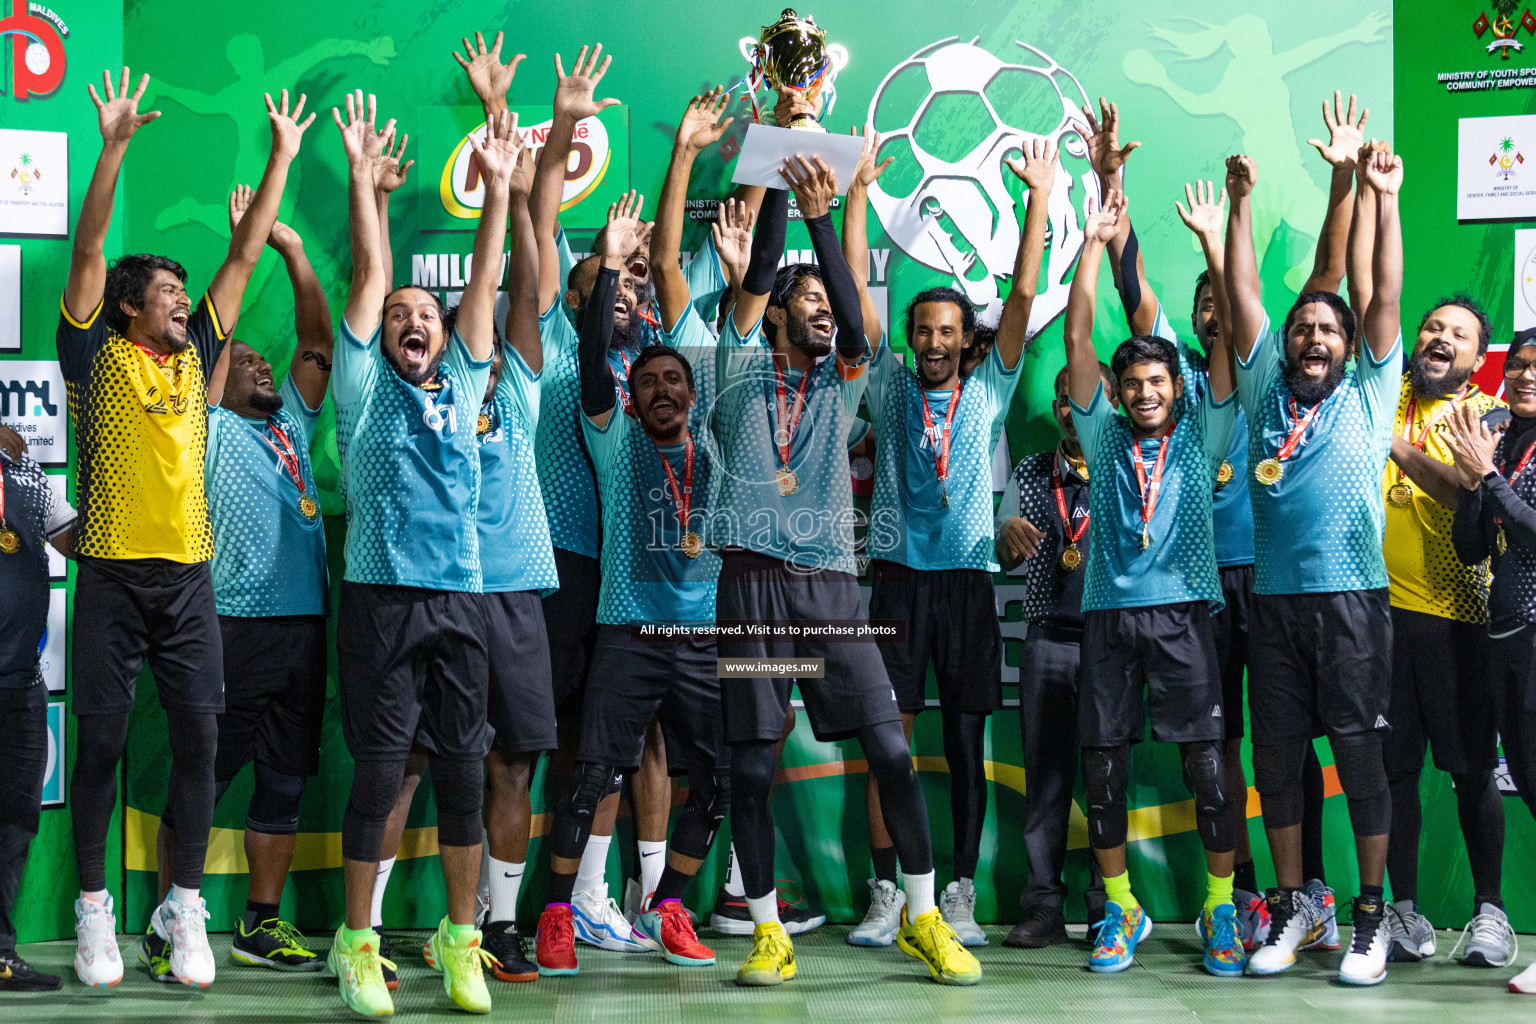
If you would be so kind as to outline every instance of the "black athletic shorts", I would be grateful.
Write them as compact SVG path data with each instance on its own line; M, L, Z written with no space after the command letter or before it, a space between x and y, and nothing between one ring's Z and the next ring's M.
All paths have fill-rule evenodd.
M1218 667L1222 681L1223 711L1226 732L1224 738L1229 740L1242 738L1244 734L1244 682L1249 660L1249 635L1254 576L1253 564L1220 567L1219 576L1225 606L1211 619Z
M1135 608L1085 611L1078 691L1078 739L1082 747L1115 747L1141 740L1149 716L1153 739L1164 743L1221 740L1225 730L1220 676L1218 672L1208 602L1198 601Z
M561 718L580 713L581 693L587 679L596 633L596 612L599 598L600 572L598 559L555 548L554 554L560 589L542 600L548 644L552 695L557 714Z
M906 622L906 640L900 643L883 641L877 644L902 713L916 713L924 710L928 664L932 662L937 680L941 710L986 715L1002 707L1001 659L1002 641L996 613L995 590L991 574L982 570L914 570L893 561L873 561L869 613L870 620L900 620Z
M1492 770L1498 765L1497 738L1502 692L1485 670L1486 627L1395 607L1391 609L1393 647L1391 684L1388 717L1393 729L1383 740L1384 760L1389 780L1416 775L1423 766L1427 743L1437 768L1452 774Z
M716 771L729 765L729 748L725 741L721 703L721 680L717 678L717 652L715 640L690 638L653 642L632 641L627 626L600 624L581 714L581 738L576 759L628 771L639 767L647 729L654 718L660 721L670 776Z
M535 591L486 593L489 687L488 722L495 734L493 743L503 753L518 754L551 750L556 747L555 708L550 680L550 655L543 605Z
M1338 736L1388 730L1392 634L1388 589L1306 594L1254 595L1251 614L1249 703L1251 740L1256 744L1281 744L1322 735Z
M440 758L457 761L482 759L489 751L492 731L487 723L488 684L487 641L488 604L486 595L408 587L342 582L337 624L338 686L345 742L355 762L406 760L415 741Z
M307 777L317 774L326 696L327 653L325 616L245 617L219 616L227 684L225 712L219 716L215 779L226 784L252 759L290 776Z
M797 680L815 738L824 741L849 737L867 726L901 718L882 658L873 642L829 642L820 638L799 641L733 637L719 641L719 655L724 658L824 658L825 678ZM833 570L796 571L779 559L737 549L724 551L717 595L717 620L765 623L790 620L863 620L857 578ZM727 741L779 740L790 700L792 679L738 678L721 679Z
M76 716L130 712L134 707L136 678L146 657L153 674L162 708L192 712L221 713L225 708L222 642L208 562L185 564L159 559L111 559L79 558L77 572L71 642L73 674L72 710Z

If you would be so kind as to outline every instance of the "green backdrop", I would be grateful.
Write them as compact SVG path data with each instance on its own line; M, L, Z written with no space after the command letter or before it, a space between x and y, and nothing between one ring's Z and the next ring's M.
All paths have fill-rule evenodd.
M871 223L872 278L895 311L919 288L960 279L979 306L1005 290L1019 223L995 171L1012 138L1062 133L1067 108L1103 94L1119 101L1127 137L1144 142L1126 172L1133 214L1151 278L1179 323L1202 259L1172 208L1186 180L1221 177L1221 158L1240 148L1259 159L1258 243L1269 304L1282 309L1309 268L1328 183L1327 168L1304 141L1323 132L1318 102L1336 88L1359 93L1372 109L1371 134L1397 139L1410 169L1404 199L1410 311L1453 282L1498 298L1506 327L1509 228L1457 227L1450 201L1456 112L1498 112L1528 95L1444 94L1430 90L1431 72L1497 63L1473 37L1466 3L1431 12L1383 0L1305 1L1251 15L1212 0L1126 5L1105 0L944 4L896 0L880 5L824 0L807 9L850 54L827 127L840 132L873 116L898 161L884 179ZM224 196L235 182L255 184L268 150L261 90L304 90L322 114L291 174L281 215L299 230L338 311L347 275L344 166L328 113L350 87L378 93L381 109L414 135L412 182L393 198L392 231L397 281L439 256L467 253L470 236L445 220L437 185L462 116L450 110L475 102L450 54L463 34L508 28L507 50L529 53L512 90L515 107L547 109L554 82L551 56L600 39L615 61L599 92L622 99L626 116L609 127L611 163L595 192L564 215L567 225L592 226L608 192L633 185L655 202L678 115L690 95L745 72L737 41L777 17L777 5L700 16L698 4L645 0L623 8L582 0L561 4L440 2L424 6L389 0L305 8L301 17L261 26L244 11L168 0L131 0L122 8L73 2L61 14L108 37L95 44L83 29L68 40L71 68L56 94L24 104L0 95L0 127L69 124L73 199L77 204L97 148L84 83L120 56L153 76L148 100L165 115L136 139L124 174L112 247L171 253L204 285L227 247ZM819 744L801 727L788 744L776 799L780 878L838 921L861 915L868 864L863 767L855 744ZM1132 869L1139 896L1157 918L1193 917L1203 896L1200 848L1174 751L1147 744L1135 752ZM1039 316L1048 322L1031 350L1006 433L1010 461L1053 443L1048 384L1062 363L1059 320L1090 180L1085 159L1066 154L1072 189L1058 189ZM284 909L307 928L331 927L340 916L339 826L352 771L334 719L327 723L321 773L305 794L301 846ZM126 925L140 928L154 900L153 841L168 765L163 716L145 689L126 760L122 876ZM988 752L993 788L978 886L982 919L1009 920L1026 872L1017 837L1023 813L1018 715L1010 708L993 719ZM1457 832L1448 777L1427 772L1422 903L1437 925L1460 925L1471 912L1466 860ZM49 810L22 898L24 939L68 935L74 883L66 813ZM443 912L430 787L422 788L385 911L391 925L426 925ZM278 259L268 254L251 284L238 333L283 367L292 353L292 296ZM238 841L250 779L245 775L219 808L205 885L216 928L229 927L245 895ZM28 266L25 355L52 356L53 301L67 266L67 242L36 242L52 255ZM949 871L948 789L935 715L920 716L914 745L930 805L941 882ZM1329 880L1347 895L1356 887L1344 801L1331 796L1326 817ZM333 428L323 426L313 449L328 516L334 578L342 571ZM744 121L742 107L730 136L699 161L692 198L722 196ZM1008 638L1004 679L1016 679L1020 629L1016 590L999 576L999 614ZM1536 828L1511 802L1510 878L1528 864ZM1105 352L1122 338L1123 315L1105 272L1097 340ZM1536 896L1512 884L1507 895L1517 924L1536 925ZM1087 874L1086 837L1077 823L1068 881L1079 889ZM713 898L724 846L690 895L700 907ZM897 227L904 202L936 214L931 227ZM1249 821L1262 880L1270 873L1256 816ZM610 877L632 856L626 819ZM792 224L788 250L809 249L804 229ZM537 879L526 891L525 917L541 894ZM591 230L573 230L573 248L585 249Z

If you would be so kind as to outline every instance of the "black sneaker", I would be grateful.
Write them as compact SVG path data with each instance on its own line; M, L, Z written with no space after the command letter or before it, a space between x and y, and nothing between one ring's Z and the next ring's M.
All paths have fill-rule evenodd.
M249 914L239 922L233 936L230 957L235 963L269 968L280 971L299 972L319 971L323 966L323 960L309 948L302 934L291 924L276 918L258 922Z
M795 902L785 901L782 891L778 895L777 906L781 924L786 935L794 936L816 929L825 923L827 916L806 905L797 898Z
M489 922L483 926L481 946L499 963L492 965L492 974L498 980L505 982L533 982L539 978L538 966L529 960L525 939L512 921Z
M1030 910L1025 919L1014 927L1003 941L1004 946L1016 948L1041 948L1064 942L1067 938L1063 913L1060 909L1038 904Z
M39 992L60 990L62 983L59 977L43 973L37 970L19 956L15 950L0 951L0 990L23 992Z
M723 886L719 890L710 920L710 927L717 934L737 936L753 936L755 926L749 914L745 896L738 897L729 895Z
M171 972L169 963L170 941L159 936L152 923L147 927L139 955L139 962L146 967L152 980L162 983L174 984L179 982Z
M392 943L389 937L381 931L376 930L379 937L379 948L377 952L380 959L393 963L395 959ZM399 986L398 972L386 965L381 965L381 969L385 982L386 988L390 991L396 991Z

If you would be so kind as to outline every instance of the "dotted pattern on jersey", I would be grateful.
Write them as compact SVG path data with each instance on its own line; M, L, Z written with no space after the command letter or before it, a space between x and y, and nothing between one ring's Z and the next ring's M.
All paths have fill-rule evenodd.
M599 514L593 465L580 439L580 380L577 332L566 314L563 302L558 300L539 322L545 362L540 376L541 406L535 448L537 470L552 546L596 559L599 553Z
M1506 529L1506 552L1501 555L1495 545L1490 542L1492 578L1489 611L1501 621L1501 628L1509 628L1508 620L1517 619L1536 623L1536 549L1521 543L1518 532ZM1536 508L1536 470L1529 466L1510 486L1515 495L1532 508ZM1512 472L1533 438L1526 433L1519 450L1511 452L1506 449L1505 437L1501 437L1493 458L1494 465ZM1482 518L1485 532L1491 538L1497 535L1491 521L1500 506L1488 497L1489 484L1483 484Z
M6 526L18 535L22 548L14 554L0 554L0 585L7 597L0 605L0 683L25 685L39 675L39 646L46 629L50 590L47 547L47 528L53 513L54 494L42 469L28 457L12 463L7 455L0 454L0 470L4 475L4 516Z
M1024 458L1014 468L1013 475L1018 490L1020 516L1043 532L1044 536L1035 556L1024 559L1014 579L1021 579L1024 590L1022 616L1025 622L1042 621L1055 605L1059 590L1058 579L1067 572L1059 567L1058 560L1066 544L1060 513L1056 504L1052 481L1052 473L1058 458L1057 450L1053 449ZM1078 543L1079 549L1087 554L1091 549L1091 522L1090 529ZM1068 484L1064 489L1067 500L1072 501Z
M1386 507L1383 554L1388 574L1392 606L1472 623L1486 622L1490 574L1488 562L1466 567L1457 557L1451 535L1456 511L1441 504L1420 490L1389 460L1382 474L1383 493L1401 480L1412 488L1412 506L1405 508ZM1424 448L1426 454L1449 466L1454 463L1443 420L1429 432ZM1412 435L1416 440L1426 423L1450 406L1443 400L1430 403L1417 402ZM1402 437L1412 388L1405 373L1394 420L1394 432ZM1505 404L1477 389L1464 402L1481 416Z
M1245 412L1239 407L1232 443L1224 460L1232 467L1233 477L1225 486L1218 486L1213 497L1213 525L1218 567L1249 565L1254 562L1253 517L1250 496L1243 482L1247 464L1248 430ZM1169 338L1180 346L1184 358L1195 374L1190 378L1202 392L1209 388L1209 361L1205 355L1192 349L1176 338Z
M505 361L492 399L495 410L494 430L477 438L482 464L482 490L477 521L485 592L528 590L554 590L559 584L535 454L535 443L516 402ZM528 385L538 389L541 382Z

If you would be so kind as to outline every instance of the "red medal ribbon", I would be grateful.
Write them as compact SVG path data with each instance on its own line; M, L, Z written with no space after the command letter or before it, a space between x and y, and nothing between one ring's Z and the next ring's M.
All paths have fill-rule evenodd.
M1282 463L1291 457L1321 406L1320 402L1307 411L1305 415L1298 419L1298 413L1299 407L1294 397L1288 399L1289 405L1289 411L1294 425L1287 439L1277 452L1276 461Z
M925 424L925 430L933 450L937 477L942 486L946 483L948 474L950 449L953 435L952 426L960 400L963 382L957 382L945 416L942 440L937 436L934 422L925 391L919 395L921 408Z
M681 487L668 458L662 454L661 459L675 504L675 510L679 524L680 541L689 532L695 449L691 433L685 437L684 472Z
M1148 528L1158 500L1161 482L1171 438L1171 430L1161 439L1149 487L1138 438L1133 438L1131 444L1131 455L1141 495L1141 519L1143 527L1143 541L1144 547L1148 536Z
M785 375L777 360L773 362L776 378L776 394L780 430L774 435L783 469L789 470L792 437L804 412L810 383L815 367L805 370L798 386L795 404L791 413L786 396Z
M1531 461L1536 452L1536 443L1532 443L1528 447L1512 473L1506 473L1507 481L1511 486ZM3 488L0 488L0 500L3 500ZM1507 469L1507 463L1499 468L1503 470ZM3 518L0 518L0 525L3 525Z
M1076 546L1088 529L1091 516L1085 515L1079 527L1074 529L1071 522L1071 517L1065 504L1063 485L1059 464L1053 464L1052 483L1056 504L1070 545Z
M613 375L619 396L626 414L631 414L631 400L628 390L628 379L632 363L626 353L620 350L619 355L625 371L625 377L621 380L610 364L610 373Z
M1474 386L1465 384L1458 392L1449 398L1449 405L1425 424L1417 439L1413 438L1413 426L1416 416L1416 395L1410 391L1408 403L1405 414L1403 437L1417 450L1423 451L1430 431L1441 420L1456 411L1469 395Z
M162 354L138 342L130 342L132 343L162 367L168 364L175 356L175 352L170 352Z
M281 448L263 433L259 435L274 452L295 483L302 496L306 491L301 466L295 449L287 435L275 421L269 420L268 426L280 443Z

